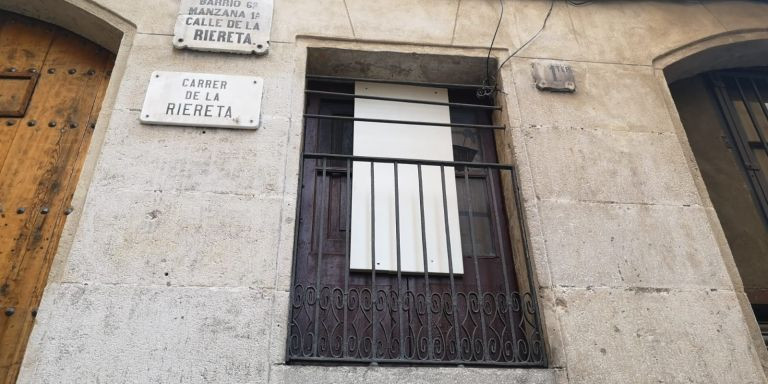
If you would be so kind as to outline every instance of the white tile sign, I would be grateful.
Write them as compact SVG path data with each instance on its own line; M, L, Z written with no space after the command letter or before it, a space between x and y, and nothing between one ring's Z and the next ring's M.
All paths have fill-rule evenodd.
M250 129L258 128L260 121L260 112L263 89L263 79L259 77L180 72L155 71L152 74L141 112L140 119L142 123L151 124Z
M272 18L273 0L182 0L174 31L174 38L173 43L176 48L183 49L251 54L264 54L268 52Z

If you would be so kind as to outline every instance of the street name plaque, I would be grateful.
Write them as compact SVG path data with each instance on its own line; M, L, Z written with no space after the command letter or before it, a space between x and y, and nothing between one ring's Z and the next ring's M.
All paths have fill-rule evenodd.
M188 49L206 51L238 53L243 54L264 54L268 53L271 26L272 22L273 0L182 0L175 26L173 44L177 49Z
M260 113L263 90L263 79L259 77L180 72L155 71L152 74L141 111L140 122L147 124L192 126L246 129L257 129L260 122Z

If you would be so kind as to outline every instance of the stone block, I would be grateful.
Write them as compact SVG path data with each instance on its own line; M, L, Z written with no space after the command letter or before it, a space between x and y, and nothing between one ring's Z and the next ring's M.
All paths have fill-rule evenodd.
M517 56L532 58L545 58L593 62L649 65L654 58L674 48L726 31L717 19L700 4L692 2L660 2L618 1L614 2L594 2L586 6L575 6L561 2L556 2L545 29ZM541 27L550 5L550 1L532 0L521 0L509 5L515 15L515 24L508 27L516 29L517 40L515 46L519 46L529 40ZM721 7L735 8L728 2ZM685 17L685 24L679 21Z
M101 46L114 52L119 48L121 39L125 36L122 31L131 30L131 25L118 17L113 13L103 8L94 1L82 0L52 2L45 0L5 0L0 3L0 9L6 10L57 25L84 37Z
M672 134L642 133L534 126L524 128L525 143L531 166L537 197L541 199L554 199L602 202L658 204L679 205L701 205L700 199L677 138Z
M570 19L569 5L564 2L554 1L551 14L547 17L552 2L537 0L517 0L512 2L507 2L513 14L514 25L507 26L515 30L516 38L515 46L519 47L528 42L526 46L520 50L516 56L531 58L545 58L567 60L584 60L583 50L577 37ZM546 19L546 26L543 28Z
M452 44L463 46L488 46L495 32L501 10L500 1L465 0L459 3L454 34ZM493 46L497 48L515 48L517 39L516 18L516 5L506 0L503 17ZM492 66L490 70L496 70Z
M295 228L297 220L296 215L296 207L298 196L291 190L286 193L283 203L282 212L282 221L280 224L280 234L279 247L277 250L276 273L277 275L275 289L283 291L290 291L293 283L292 276L295 242Z
M551 274L549 268L549 262L547 258L546 246L538 204L529 157L525 149L525 135L519 124L512 122L507 128L496 132L497 152L500 163L509 164L515 164L515 168L519 181L520 197L523 210L523 216L527 230L529 257L532 263L532 268L536 278L537 285L544 286L551 286ZM509 196L505 196L507 206L511 207L517 203ZM515 92L513 88L505 92L507 98L512 97ZM508 100L507 105L511 104Z
M649 288L645 289L561 289L556 291L558 309L563 329L568 366L569 384L658 383L714 383L753 384L764 383L764 377L745 324L745 319L733 291L681 291Z
M176 50L172 47L171 36L138 34L135 38L115 104L115 108L137 110L141 109L152 72L158 70L236 75L259 76L264 78L264 92L262 100L262 119L272 117L289 117L291 93L294 44L276 43L271 45L269 55L259 56Z
M567 371L564 369L557 369L555 372L556 379L556 383L559 384L569 384L569 380L568 378Z
M588 203L544 200L540 206L554 286L577 286L700 288L733 289L709 223L706 209L698 207L685 207Z
M698 2L673 2L616 1L614 2L599 2L580 7L568 7L567 11L576 34L576 38L581 49L584 60L611 63L650 65L654 58L673 49L697 40L721 33L725 31L717 18Z
M126 189L146 191L185 191L248 195L276 195L282 193L284 179L283 171L287 137L288 119L263 119L259 130L220 129L199 127L191 128L171 126L145 125L139 122L138 111L116 110L113 114L92 185L107 189Z
M702 4L727 30L732 31L750 29L765 29L768 24L765 20L768 20L768 5L763 2L755 1L727 1L729 2L707 0L709 1L702 1Z
M284 174L285 176L284 197L282 203L282 219L280 231L280 240L277 261L277 268L276 289L284 291L290 291L292 283L292 266L294 255L294 237L297 218L296 205L298 201L300 164L300 156L303 124L297 120L292 119Z
M291 301L291 293L279 290L275 290L273 303L271 321L270 344L270 351L269 362L273 365L280 365L285 363L286 359L286 350L288 339L289 321Z
M279 225L280 211L280 199L209 193L173 192L142 192L93 188L90 192L67 263L63 280L70 282L93 282L115 284L132 284L186 286L272 287L275 279L275 263L278 238L274 232Z
M293 42L297 35L305 35L329 37L354 38L346 8L343 0L280 0L275 2L271 37L272 41Z
M725 271L729 276L736 292L744 292L744 285L731 249L729 245L718 216L714 208L708 207L707 206L706 211L712 230L713 235L716 241L721 254Z
M135 0L131 1L119 0L100 0L99 3L104 7L128 20L136 26L136 33L173 35L174 27L179 10L179 0Z
M219 289L192 287L141 287L126 285L53 284L47 288L21 371L19 383L229 383L267 383L268 338L272 298L268 292L248 289Z
M536 290L536 294L544 338L547 350L548 367L560 369L567 367L567 363L563 341L563 336L559 318L560 314L557 310L557 304L553 290L546 287L540 287Z
M659 82L651 67L573 62L565 62L572 67L576 82L576 93L556 93L538 90L534 84L532 73L532 64L535 60L513 58L507 65L512 69L503 73L513 75L524 125L551 125L558 126L644 132L673 132L673 125L664 98L659 88Z
M541 286L551 286L551 268L546 247L546 238L543 229L539 207L531 201L527 202L524 200L523 204L524 210L524 217L527 231L528 247L528 255L529 259L533 265L531 266L532 270L535 275L535 283ZM509 199L506 204L514 204ZM521 260L518 265L522 267L523 263Z
M356 38L361 39L381 41L401 41L438 44L451 44L456 17L458 0L391 0L384 2L373 2L369 0L345 0Z
M438 383L444 384L485 383L526 384L556 384L554 370L544 369L481 368L429 367L371 367L335 366L273 365L270 372L270 383L309 383L322 384L357 383L421 384Z

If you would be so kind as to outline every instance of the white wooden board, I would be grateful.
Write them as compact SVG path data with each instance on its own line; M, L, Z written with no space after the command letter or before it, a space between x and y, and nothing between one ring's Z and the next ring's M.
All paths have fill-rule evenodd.
M371 228L371 169L369 163L355 162L353 168L351 237L351 269L371 270L371 234L375 234L376 271L397 271L397 252L395 206L394 167L390 164L375 164L374 169L374 185L375 233ZM452 136L450 127L361 122L354 122L353 154L359 156L453 161ZM424 272L424 267L417 165L398 165L401 268L402 272ZM448 242L446 236L442 185L440 168L436 166L422 166L422 182L424 201L425 232L428 268L429 273L449 273ZM450 123L450 112L448 106L441 106L363 99L355 99L355 117ZM444 102L448 102L447 89L372 83L356 82L355 94ZM452 267L455 274L463 273L462 252L454 167L445 167L445 175Z

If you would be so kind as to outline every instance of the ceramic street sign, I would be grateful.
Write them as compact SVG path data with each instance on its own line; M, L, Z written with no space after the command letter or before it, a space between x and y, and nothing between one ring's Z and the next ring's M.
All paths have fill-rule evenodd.
M270 33L272 20L273 0L182 0L174 31L173 45L179 49L186 49L247 54L266 54L269 48Z
M152 75L141 111L140 122L148 124L175 125L225 128L254 129L258 128L260 121L260 112L263 89L263 79L258 77L180 72L154 71Z

